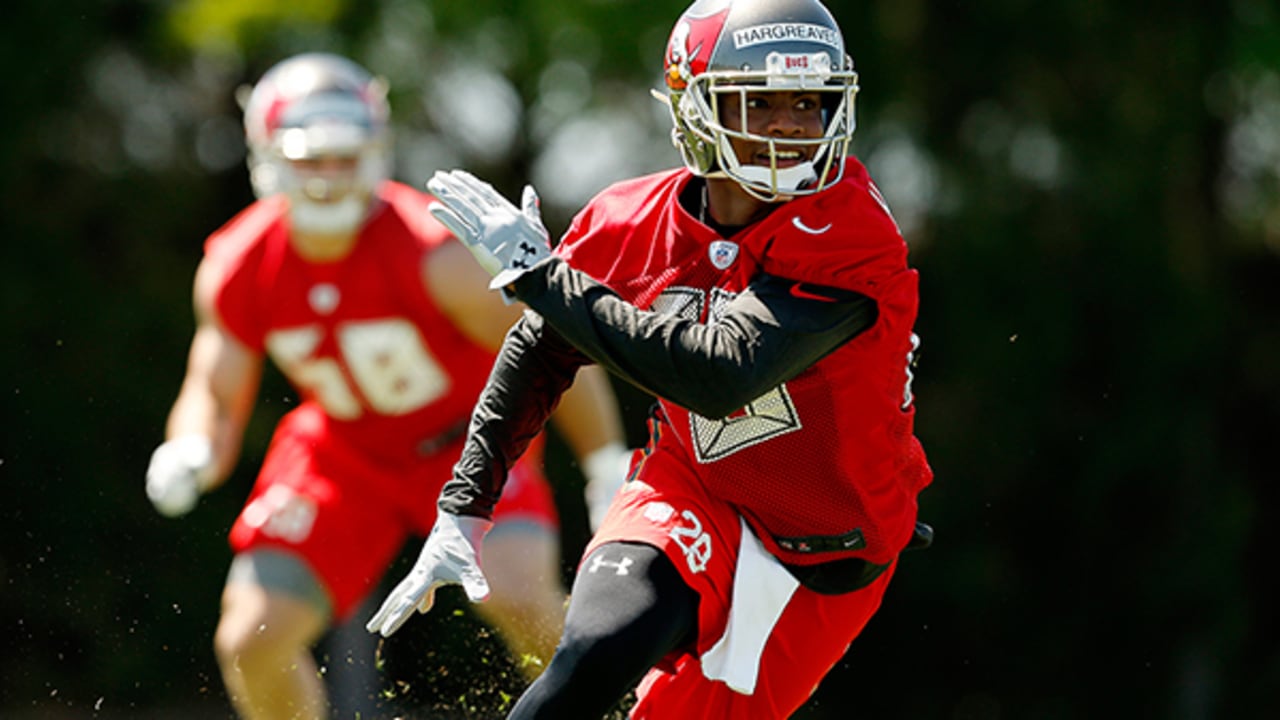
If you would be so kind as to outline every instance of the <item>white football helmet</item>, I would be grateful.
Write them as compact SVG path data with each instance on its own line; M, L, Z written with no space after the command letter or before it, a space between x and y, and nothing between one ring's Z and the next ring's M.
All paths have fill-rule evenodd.
M768 201L815 193L841 180L845 155L856 124L854 110L858 76L846 51L841 31L829 11L818 0L697 0L679 19L671 35L665 57L665 98L673 120L672 138L687 167L698 176L730 177L755 197ZM729 92L740 95L746 108L745 94L772 91L820 92L825 132L821 137L802 139L772 137L746 132L745 116L739 123L740 131L727 128L721 115L722 97ZM742 165L730 144L731 137L768 145L770 165ZM814 150L812 160L788 167L779 167L779 153Z
M334 234L356 231L365 218L378 185L390 176L389 108L385 83L346 58L326 53L306 53L289 58L270 68L243 102L248 162L253 190L259 198L281 192L288 193L290 218L294 228L306 232ZM330 158L355 160L350 172L308 168L306 161L322 161Z

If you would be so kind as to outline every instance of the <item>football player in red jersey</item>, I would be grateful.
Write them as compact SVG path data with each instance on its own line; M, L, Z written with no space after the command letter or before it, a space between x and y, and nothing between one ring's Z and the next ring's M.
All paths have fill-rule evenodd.
M254 720L315 719L329 717L326 692L310 650L330 625L349 616L369 593L410 534L426 535L436 521L436 497L461 451L467 422L507 330L520 312L483 287L487 276L428 211L428 196L389 179L388 110L383 84L350 60L324 53L289 57L266 73L246 100L245 123L256 202L208 238L194 285L197 325L184 381L146 475L146 491L160 513L175 517L191 510L202 493L225 481L237 459L267 355L298 390L302 402L279 422L254 487L229 536L234 556L225 587L214 645L229 694L240 716ZM556 510L536 451L507 469L509 496L494 510L495 530L485 542L485 556L494 582L492 607L479 606L516 654L549 658L563 620ZM555 414L568 445L582 461L590 492L604 498L622 482L626 456L616 407L603 370L582 374Z
M857 79L836 22L818 0L700 0L686 10L669 38L665 78L676 143L686 167L616 184L596 196L578 215L555 252L549 250L532 187L518 208L466 172L438 173L427 185L439 201L431 211L467 243L498 289L531 308L508 337L473 417L466 449L440 499L441 515L417 565L368 623L369 630L390 635L444 583L460 582L474 599L485 585L475 548L503 491L501 479L546 418L545 409L583 364L595 363L657 396L647 441L577 570L563 637L547 670L518 701L509 718L598 718L635 686L638 692L631 718L787 718L802 705L877 610L903 549L928 539L928 526L917 525L917 496L933 476L913 429L912 364L916 349L917 273L907 265L907 248L881 194L857 159L845 156L853 129Z

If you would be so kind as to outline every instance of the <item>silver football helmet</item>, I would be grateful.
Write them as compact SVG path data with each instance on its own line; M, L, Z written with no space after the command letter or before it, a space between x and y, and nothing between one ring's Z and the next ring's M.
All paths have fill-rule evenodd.
M289 194L290 217L294 227L305 232L328 233L352 232L362 224L377 186L390 176L389 108L385 83L346 58L326 53L307 53L288 58L269 69L244 100L244 119L251 183L258 198L281 192ZM322 169L324 159L354 161L349 169L337 172Z
M731 178L754 196L767 201L815 193L839 181L844 173L844 158L856 124L854 110L858 76L846 52L841 31L829 11L818 0L697 0L679 19L671 35L665 57L666 102L673 120L672 138L687 167L697 175ZM722 116L723 96L735 92L742 100L737 106L746 108L746 94L773 91L818 92L821 96L824 130L821 137L800 139L767 136L748 132L744 116L737 124L741 131L728 128ZM768 146L769 165L742 165L729 142L733 137ZM793 166L778 162L781 157L793 157L796 150L813 157Z

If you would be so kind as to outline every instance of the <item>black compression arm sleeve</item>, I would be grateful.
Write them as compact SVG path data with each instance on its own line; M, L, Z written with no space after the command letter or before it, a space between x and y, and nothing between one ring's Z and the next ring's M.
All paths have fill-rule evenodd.
M562 394L572 383L578 368L590 361L543 324L542 318L527 312L508 333L472 415L463 452L441 494L439 508L450 513L490 518L511 466L525 451L529 443L543 428Z
M878 316L875 300L852 291L802 283L762 274L722 309L717 320L708 324L640 310L607 288L554 256L520 277L512 286L513 294L537 311L553 329L593 360L642 389L711 419L725 416L796 375L873 324Z

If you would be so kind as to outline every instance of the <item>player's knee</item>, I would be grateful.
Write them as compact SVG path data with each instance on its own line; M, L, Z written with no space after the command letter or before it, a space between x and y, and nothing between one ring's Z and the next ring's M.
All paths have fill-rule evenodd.
M290 624L290 620L277 614L253 612L252 608L232 603L224 607L224 611L214 635L214 651L220 665L224 668L234 668L242 672L256 672L287 662L303 643Z
M253 630L251 622L245 622L225 615L214 634L214 650L220 666L244 668L259 666L268 663L270 658L281 653L278 643L273 636L260 631Z
M618 657L612 644L597 637L588 637L573 633L566 633L557 647L547 672L556 672L568 682L581 687L593 687L614 684L613 670L618 667Z

